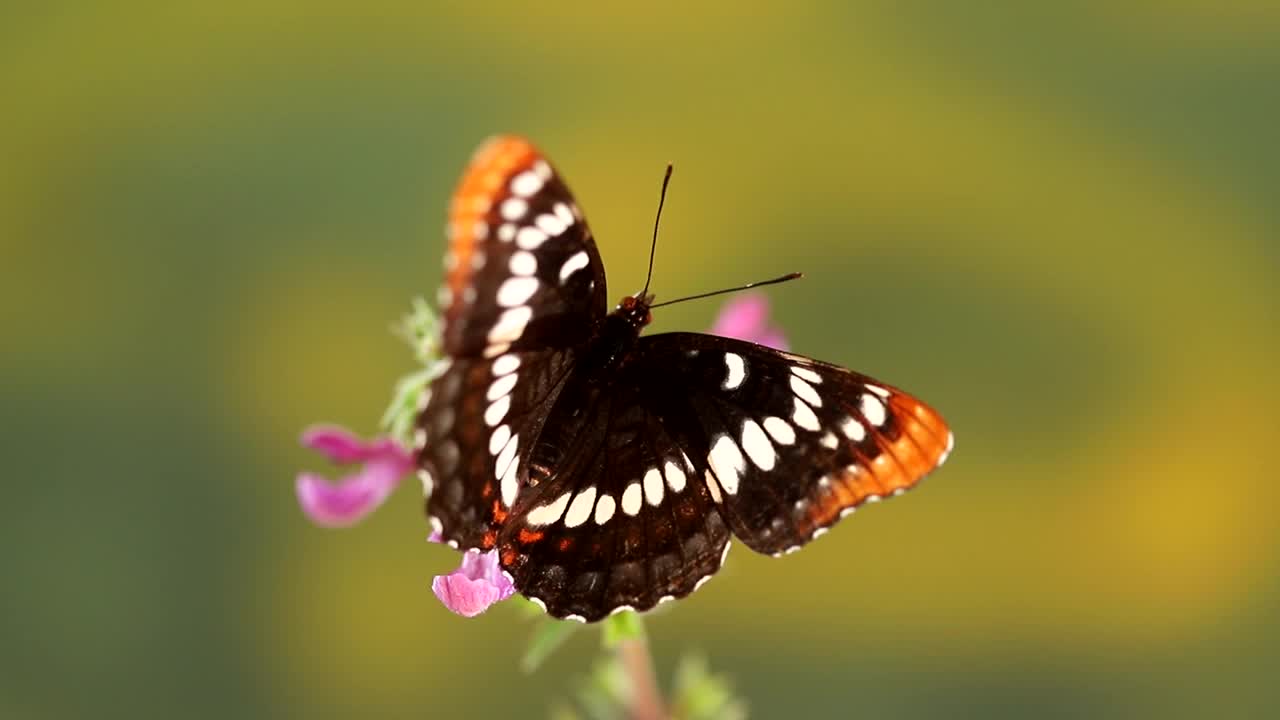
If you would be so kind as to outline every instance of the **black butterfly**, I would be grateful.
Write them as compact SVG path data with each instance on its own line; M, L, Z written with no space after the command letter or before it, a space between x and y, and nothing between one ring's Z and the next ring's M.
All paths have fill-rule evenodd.
M688 332L639 337L650 318L651 294L628 297L608 312L604 269L589 228L566 186L540 153L524 139L500 136L479 148L451 203L446 281L441 290L447 368L433 383L418 421L417 446L431 524L451 546L466 549L495 550L518 590L557 617L595 621L621 609L645 610L692 592L721 567L731 534L757 552L779 555L797 550L862 503L902 493L945 460L954 439L937 412L895 388L836 366L737 340Z

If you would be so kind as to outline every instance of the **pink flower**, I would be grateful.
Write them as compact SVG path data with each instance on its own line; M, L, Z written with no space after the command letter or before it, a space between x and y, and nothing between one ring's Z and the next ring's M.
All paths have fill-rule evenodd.
M743 294L725 303L720 312L710 332L716 335L744 340L781 350L788 350L788 344L780 329L769 325L768 320L769 309L768 300L764 294Z
M410 453L387 437L366 442L344 429L330 426L315 426L303 432L301 443L319 452L338 464L364 463L359 470L335 483L313 473L300 473L296 480L296 492L301 509L314 523L328 527L343 527L355 524L382 504L403 478L414 469L414 461Z
M315 474L300 473L296 482L297 497L303 512L316 524L328 527L345 527L355 524L381 505L404 477L414 470L414 461L410 453L388 437L365 442L342 427L316 426L303 431L302 445L318 451L337 464L364 463L360 470L335 483ZM515 590L508 575L501 570L496 551L484 553L469 551L464 553L460 567L448 575L436 576L432 583L433 592L449 610L466 617L478 615L496 602L509 598ZM431 541L439 542L440 538L433 534Z
M509 576L501 569L497 551L482 552L471 550L464 553L460 567L449 575L436 576L432 583L433 592L449 610L465 617L473 617L483 612L495 603L508 598L516 591Z

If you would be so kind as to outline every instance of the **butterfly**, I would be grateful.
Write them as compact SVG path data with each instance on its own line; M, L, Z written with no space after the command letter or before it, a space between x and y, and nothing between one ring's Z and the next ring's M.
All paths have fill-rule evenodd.
M735 339L683 331L642 336L655 298L643 291L608 308L605 271L591 232L569 189L544 156L523 138L502 136L481 145L450 203L445 280L441 287L443 367L423 399L414 434L419 473L429 493L425 511L434 530L453 548L496 552L516 589L555 617L591 622L623 610L643 611L695 591L721 567L732 537L759 553L786 555L819 536L860 505L901 494L946 460L954 436L936 411L897 388L834 365Z

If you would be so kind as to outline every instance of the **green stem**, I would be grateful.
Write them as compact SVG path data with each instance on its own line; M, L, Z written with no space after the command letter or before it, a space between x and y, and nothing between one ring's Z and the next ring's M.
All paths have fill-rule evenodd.
M631 720L665 720L667 716L657 682L652 659L646 638L641 634L620 640L616 647L617 656L624 671L629 680L631 692L628 711Z

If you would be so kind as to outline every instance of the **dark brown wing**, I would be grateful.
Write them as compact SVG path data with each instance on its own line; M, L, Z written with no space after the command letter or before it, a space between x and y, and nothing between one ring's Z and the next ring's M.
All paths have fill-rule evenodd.
M595 621L622 607L645 610L666 598L687 595L720 567L730 531L755 551L778 555L800 548L860 504L903 493L946 459L952 435L937 413L909 395L852 371L745 342L707 335L676 333L642 338L615 378L592 377L586 369L578 373L557 400L530 458L535 484L522 495L498 537L501 559L521 592L544 603L552 615Z

